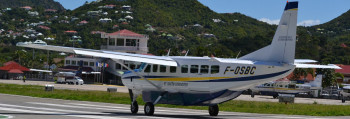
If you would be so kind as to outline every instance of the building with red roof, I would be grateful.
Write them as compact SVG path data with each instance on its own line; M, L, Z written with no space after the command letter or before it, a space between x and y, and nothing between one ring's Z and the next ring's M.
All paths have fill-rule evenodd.
M346 65L345 65L340 64L336 66L338 66L343 69L336 69L335 71L336 73L340 73L344 75L344 78L342 82L339 78L338 81L338 82L350 84L350 65Z
M345 48L349 47L344 43L343 42L340 46L344 48Z
M45 9L45 12L52 12L53 13L58 11L55 9Z
M139 54L146 54L148 51L147 43L149 38L148 37L147 35L144 35L133 32L129 30L124 29L116 32L110 33L105 33L101 34L101 38L107 39L107 45L103 46L101 46L101 49L106 50L122 52L134 53Z
M63 33L70 34L75 34L79 32L72 30L68 30L70 31L66 31Z
M25 7L20 7L26 10L31 10L33 8L29 6L23 6Z
M84 20L78 23L80 24L77 25L84 25L90 23L88 21Z
M11 79L15 78L19 76L22 76L24 72L27 72L31 70L13 61L11 61L9 62L4 63L4 66L0 67L0 78L7 79Z
M52 29L46 26L41 25L37 27L45 30L49 30Z

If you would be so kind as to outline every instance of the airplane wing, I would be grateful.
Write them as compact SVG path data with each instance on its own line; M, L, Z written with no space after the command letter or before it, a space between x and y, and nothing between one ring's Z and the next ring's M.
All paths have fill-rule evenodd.
M302 64L297 63L293 64L296 65L296 68L317 68L332 69L342 69L338 66L333 64L326 65L322 65L308 64Z
M96 50L77 48L68 47L58 46L47 45L29 44L19 44L21 45L17 45L17 46L30 48L55 51L61 52L65 52L78 54L83 55L96 57L107 58L124 60L128 61L143 62L147 63L163 65L170 66L177 66L177 62L172 59L168 57L160 56L155 56L136 54L126 53L107 51L100 50Z

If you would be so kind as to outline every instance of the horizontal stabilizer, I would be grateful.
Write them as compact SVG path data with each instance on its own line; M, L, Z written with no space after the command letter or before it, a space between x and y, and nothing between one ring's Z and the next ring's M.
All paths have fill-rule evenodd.
M316 63L317 61L316 60L306 59L296 59L295 58L294 63Z
M300 64L296 63L293 65L296 65L296 68L315 68L330 69L342 69L338 66L333 64L326 65L322 65L308 64Z

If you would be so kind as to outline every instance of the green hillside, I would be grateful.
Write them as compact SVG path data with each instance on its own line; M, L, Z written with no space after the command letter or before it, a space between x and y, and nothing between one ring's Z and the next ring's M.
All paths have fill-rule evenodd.
M0 35L0 45L5 47L0 47L1 56L0 63L10 60L17 60L21 59L21 62L32 61L27 63L29 67L36 63L39 64L46 61L45 53L41 56L35 56L34 61L30 52L23 56L18 52L21 48L13 46L18 42L22 41L33 41L37 39L43 39L49 37L56 39L52 41L46 40L47 44L54 45L81 47L83 48L100 49L100 45L107 44L105 39L101 39L100 34L92 34L93 31L99 31L109 33L124 29L128 29L137 33L149 35L150 39L148 45L150 52L155 55L166 55L168 49L171 48L171 55L185 55L180 52L190 50L189 55L196 56L200 56L235 57L239 54L242 56L270 44L276 29L276 25L270 25L239 13L230 13L220 14L213 11L196 0L104 0L101 2L94 2L88 3L72 11L44 12L44 5L34 6L32 12L37 11L38 15L30 15L26 10L16 7L9 11L0 11L0 30L5 29ZM350 42L349 31L346 30L348 25L349 11L341 16L325 24L311 27L298 27L297 33L298 37L296 53L296 58L305 58L318 60L322 63L336 63L349 64L350 54L350 48L339 47L343 43L350 46ZM72 42L73 34L68 34L64 32L70 30L74 30L78 32L76 35L81 37L81 41L77 42ZM31 29L39 33L44 35L27 38L23 37L32 35ZM44 29L32 24L39 24L50 29ZM121 7L126 5L132 6L130 10ZM107 22L101 22L100 19L112 19ZM84 24L79 23L84 20L89 23ZM52 56L49 62L52 63Z
M103 12L108 12L108 16L114 20L108 25L112 25L116 24L121 26L120 29L129 29L136 32L150 35L150 52L158 55L162 55L163 51L170 48L178 49L178 51L190 49L190 55L206 56L213 54L216 56L227 57L235 57L240 50L244 54L255 50L268 44L272 37L275 27L239 13L227 14L219 14L211 10L196 0L131 0L120 2L112 0L107 0L103 2L85 5L72 11L73 15L78 16L85 14L89 11L97 11L99 6L111 4L117 5L117 9L111 9L103 10ZM134 20L131 20L129 25L121 25L117 20L126 16L121 14L114 14L115 11L123 5L129 5L133 8L131 10ZM164 33L183 38L182 40L175 41L159 36ZM145 24L150 24L158 30L152 33L146 32ZM96 26L90 26L86 29L103 29L108 32L112 32L114 30ZM214 38L204 38L198 34L206 34L204 33L213 34L217 37ZM212 19L220 19L222 22L215 23ZM82 17L85 19L89 19L93 21L98 21L90 17ZM196 24L203 26L201 27L192 27ZM181 55L177 52L174 52L174 55ZM252 39L257 38L256 41Z
M0 8L14 8L18 7L29 6L42 7L48 9L64 10L64 7L59 3L53 0L0 0Z

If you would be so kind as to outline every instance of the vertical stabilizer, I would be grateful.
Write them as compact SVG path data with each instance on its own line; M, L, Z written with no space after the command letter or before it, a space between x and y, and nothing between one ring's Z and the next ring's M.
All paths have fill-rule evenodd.
M318 74L315 79L315 80L309 83L312 87L322 87L322 74Z
M270 45L242 57L240 59L248 60L263 61L272 62L289 63L294 64L295 50L296 39L297 17L298 3L297 1L295 2L287 2L287 3L275 34L273 38L272 42Z

